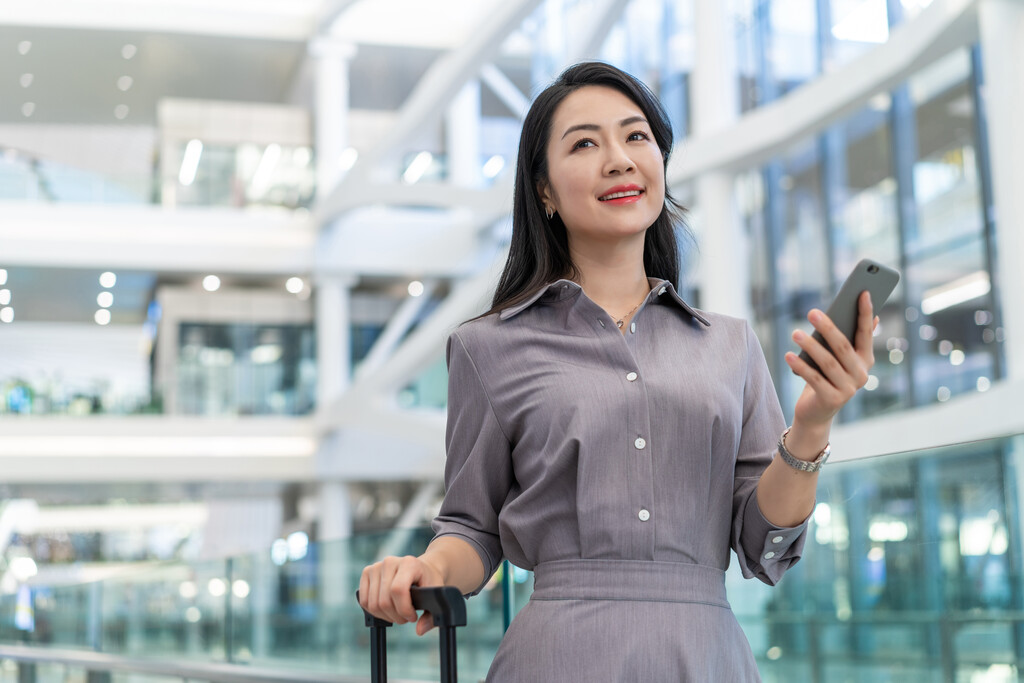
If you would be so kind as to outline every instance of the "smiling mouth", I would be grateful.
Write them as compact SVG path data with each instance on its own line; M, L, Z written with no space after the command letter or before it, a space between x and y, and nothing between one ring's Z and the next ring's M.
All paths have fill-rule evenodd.
M625 198L638 197L643 194L643 190L631 190L627 191L612 193L599 197L599 201L606 201Z

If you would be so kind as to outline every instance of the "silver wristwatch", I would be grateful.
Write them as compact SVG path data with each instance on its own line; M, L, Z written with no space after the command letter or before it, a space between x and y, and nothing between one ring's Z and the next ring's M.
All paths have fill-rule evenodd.
M829 442L813 461L806 461L795 458L787 449L785 443L785 439L792 427L788 427L783 433L780 438L778 445L778 451L781 457L786 464L795 469L806 472L816 472L821 469L827 460L830 454L830 444Z

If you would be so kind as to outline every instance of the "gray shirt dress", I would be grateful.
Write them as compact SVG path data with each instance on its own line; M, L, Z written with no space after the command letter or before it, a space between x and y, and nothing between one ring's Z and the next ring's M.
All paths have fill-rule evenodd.
M486 679L497 683L578 682L760 681L752 651L727 601L723 579L733 548L743 574L773 585L800 557L807 525L782 529L765 520L756 503L756 485L786 425L759 343L745 321L691 309L668 282L651 278L652 289L623 335L605 311L570 280L555 281L525 303L461 325L448 341L449 395L445 500L433 526L437 536L457 535L477 549L489 578L504 558L535 573L535 590L506 633Z

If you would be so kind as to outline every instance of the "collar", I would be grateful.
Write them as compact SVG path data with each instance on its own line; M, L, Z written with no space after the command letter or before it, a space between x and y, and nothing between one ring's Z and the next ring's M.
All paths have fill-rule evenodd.
M561 279L541 288L524 301L514 306L502 310L499 314L499 318L504 321L514 317L539 301L550 302L557 302L582 293L582 288L575 282L565 279ZM656 278L648 278L651 288L651 292L647 298L648 303L663 300L667 303L674 303L696 320L706 327L710 327L710 321L695 309L685 302L677 293L672 283Z

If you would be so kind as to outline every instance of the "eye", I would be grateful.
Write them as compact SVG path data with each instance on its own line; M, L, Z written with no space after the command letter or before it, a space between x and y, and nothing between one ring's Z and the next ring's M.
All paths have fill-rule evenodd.
M580 140L575 143L572 148L573 151L587 147L595 146L595 144L592 140L584 138Z
M650 136L646 133L642 131L634 131L627 136L627 141L643 141L650 140Z

